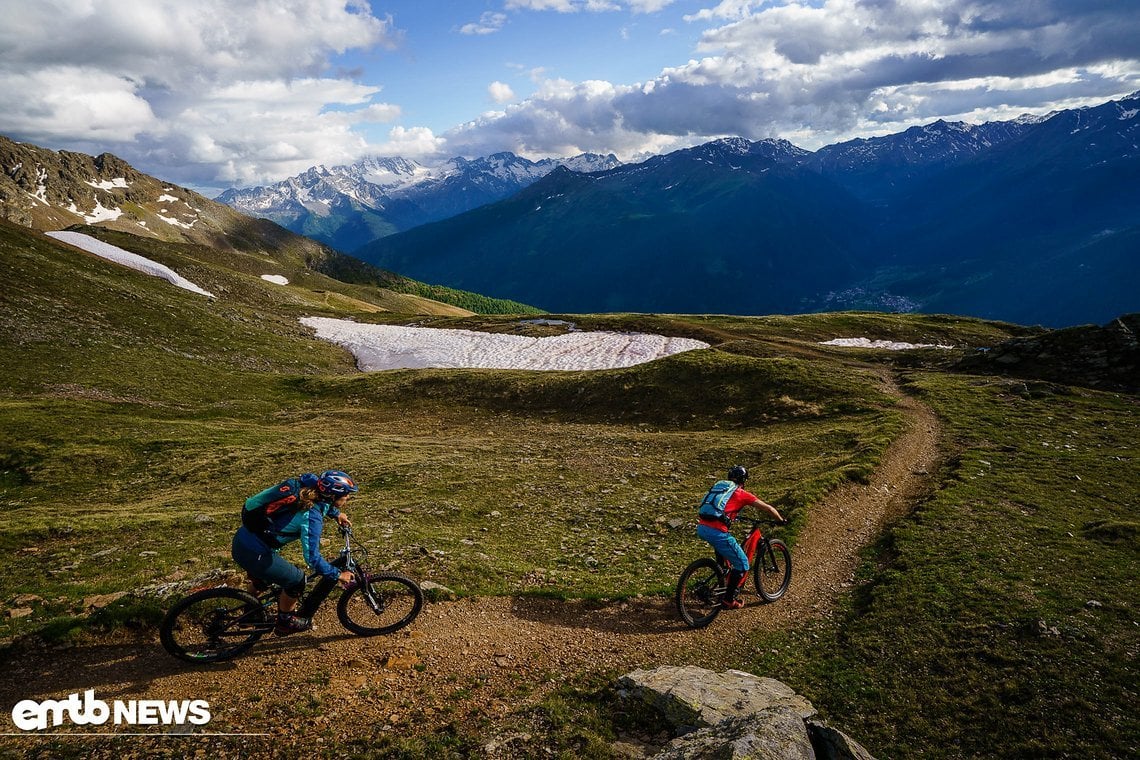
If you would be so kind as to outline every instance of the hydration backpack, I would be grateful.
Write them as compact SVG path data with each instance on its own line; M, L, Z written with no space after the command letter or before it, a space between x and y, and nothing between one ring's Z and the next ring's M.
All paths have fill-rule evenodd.
M302 487L315 487L317 478L314 474L307 473L297 478L290 478L247 499L242 510L242 523L249 531L262 538L271 537L286 525L301 507L300 492Z
M731 497L738 487L735 482L728 480L720 480L713 485L700 504L698 512L700 517L725 520L725 509Z

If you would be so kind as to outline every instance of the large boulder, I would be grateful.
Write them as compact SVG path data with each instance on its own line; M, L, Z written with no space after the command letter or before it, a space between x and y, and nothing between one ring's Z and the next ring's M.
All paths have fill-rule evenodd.
M618 682L622 688L658 709L673 726L682 733L696 729L716 725L731 717L756 713L772 707L790 707L799 714L801 721L813 717L817 712L809 701L780 681L736 670L718 673L694 666L663 666L650 670L638 670L621 677Z
M696 758L706 758L720 760L758 760L768 758L775 760L816 760L817 756L804 726L804 721L793 708L768 708L752 714L728 718L716 725L688 733L674 740L661 752L654 756L655 760L692 760Z
M656 756L657 760L687 760L692 758L796 760L874 760L870 753L847 735L816 718L817 712L808 700L780 681L736 670L730 670L718 673L694 666L665 666L650 670L638 670L620 677L618 684L622 694L628 698L638 699L656 708L673 727L678 736Z

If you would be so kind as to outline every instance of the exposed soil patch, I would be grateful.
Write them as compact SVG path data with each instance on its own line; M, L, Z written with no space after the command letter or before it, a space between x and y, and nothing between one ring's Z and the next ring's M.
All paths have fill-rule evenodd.
M402 735L424 732L453 721L485 726L488 739L511 732L504 717L561 683L581 675L618 673L639 667L685 663L688 653L731 648L734 629L783 629L828 612L851 583L860 549L872 542L889 519L905 514L929 487L938 459L939 424L934 414L917 400L900 394L908 429L891 445L868 485L846 484L815 507L793 553L794 573L790 592L776 604L764 605L753 595L744 609L724 613L708 630L691 631L680 622L669 599L651 598L606 605L525 598L480 598L429 604L411 629L386 637L360 639L342 630L330 604L317 617L317 631L285 638L268 638L235 663L205 667L184 666L167 655L156 641L112 640L16 658L0 684L0 700L7 709L22 699L56 699L92 688L102 700L208 700L212 717L207 732L265 732L274 736L215 742L203 738L123 739L83 738L65 744L86 756L265 755L320 750L320 743L390 731ZM44 737L0 737L0 754L58 756ZM704 545L694 538L692 555L699 556Z

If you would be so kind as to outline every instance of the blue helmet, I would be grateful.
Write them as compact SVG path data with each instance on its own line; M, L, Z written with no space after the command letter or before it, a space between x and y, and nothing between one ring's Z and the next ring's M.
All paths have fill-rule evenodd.
M727 479L741 485L748 479L748 472L746 468L740 465L735 465L728 470Z
M342 471L334 470L326 470L318 478L316 487L319 493L338 497L358 492L359 488L348 474Z

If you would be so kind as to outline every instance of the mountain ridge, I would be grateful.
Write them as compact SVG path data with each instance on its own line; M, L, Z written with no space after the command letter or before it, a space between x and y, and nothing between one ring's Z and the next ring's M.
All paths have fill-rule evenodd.
M535 162L505 151L478 158L454 157L434 169L402 157L369 156L353 164L330 167L318 166L269 186L226 190L215 199L247 214L268 218L295 232L318 240L347 253L377 238L459 214L470 209L506 198L560 166L579 171L599 171L619 165L615 156L586 153L567 159L545 159Z
M368 262L468 289L499 287L498 293L552 310L743 313L797 312L857 308L952 313L1054 327L1107 320L1138 309L1133 285L1140 276L1135 244L1140 227L1140 99L1132 97L1040 119L1021 119L982 127L940 122L871 141L856 141L810 154L778 141L721 140L589 175L594 182L570 184L552 174L516 197L373 242L353 253ZM624 191L599 202L603 186L624 184ZM727 299L718 294L725 289L758 297ZM542 258L545 277L536 276L534 261ZM549 203L523 208L542 195Z

